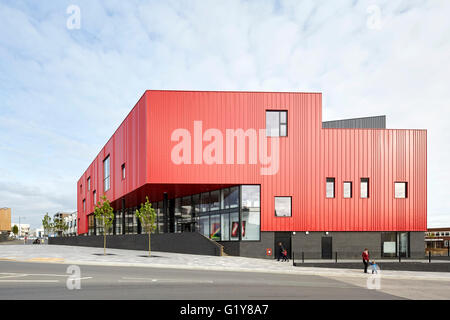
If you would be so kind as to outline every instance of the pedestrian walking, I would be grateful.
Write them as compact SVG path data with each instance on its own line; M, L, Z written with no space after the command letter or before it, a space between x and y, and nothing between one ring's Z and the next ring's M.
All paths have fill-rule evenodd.
M283 246L282 242L279 242L278 245L278 251L277 249L278 256L277 261L280 261L280 259L284 259L284 257L283 253L285 250L284 246Z
M362 254L362 256L364 267L364 273L367 273L368 263L369 265L369 253L367 248L365 248Z

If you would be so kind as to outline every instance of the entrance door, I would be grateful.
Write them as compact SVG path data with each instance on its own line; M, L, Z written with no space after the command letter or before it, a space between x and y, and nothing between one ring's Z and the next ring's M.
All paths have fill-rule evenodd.
M332 259L332 237L322 237L322 259Z
M278 243L281 242L283 246L287 251L288 257L290 260L291 256L291 232L275 232L275 237L273 253L274 251L274 258L278 258L279 254L279 248Z

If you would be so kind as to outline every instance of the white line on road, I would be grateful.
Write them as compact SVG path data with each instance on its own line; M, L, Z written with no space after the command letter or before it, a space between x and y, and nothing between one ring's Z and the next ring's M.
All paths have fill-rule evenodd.
M52 283L59 282L59 280L22 280L10 279L8 280L0 280L0 282L14 282L31 283L33 282L38 283Z
M214 283L214 281L210 280L195 280L175 279L164 279L144 278L138 278L126 277L122 277L123 280L117 280L120 282L138 281L157 282L163 282L182 283Z

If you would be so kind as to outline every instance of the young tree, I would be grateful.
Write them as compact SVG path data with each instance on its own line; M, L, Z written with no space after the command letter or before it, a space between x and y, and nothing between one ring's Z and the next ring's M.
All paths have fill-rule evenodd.
M63 232L68 229L68 225L64 222L64 218L60 217L61 218L55 217L52 224L52 229L58 233L58 236L62 236Z
M106 235L109 230L113 224L114 216L114 211L105 195L104 195L100 198L104 201L102 202L99 201L95 207L94 212L95 218L97 219L97 223L98 223L103 227L104 243L104 255L106 255Z
M16 237L19 231L18 226L16 225L14 225L12 229L12 233L13 232Z
M44 238L46 234L48 238L49 233L53 230L53 222L52 224L51 219L47 212L42 221L42 225L44 230Z
M145 204L141 204L141 208L138 210L136 210L136 217L138 217L141 223L142 228L148 233L149 245L149 257L151 254L151 233L155 230L156 226L156 213L148 199L146 196L146 200Z

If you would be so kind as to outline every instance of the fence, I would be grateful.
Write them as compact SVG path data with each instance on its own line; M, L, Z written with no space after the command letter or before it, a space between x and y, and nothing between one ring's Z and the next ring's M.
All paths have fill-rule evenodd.
M437 252L428 250L421 252L412 252L409 257L402 255L395 254L395 256L387 257L389 256L383 256L379 253L373 254L375 255L370 254L370 260L374 260L388 262L426 262L430 263L433 261L439 262L446 261L450 261L450 248L445 248L445 251L442 250ZM321 252L312 252L296 251L292 253L292 262L294 266L298 264L319 263L343 263L354 262L362 260L362 257L358 259L355 258L351 259L345 257L347 253L333 252L331 258L326 258L328 259L321 258Z

